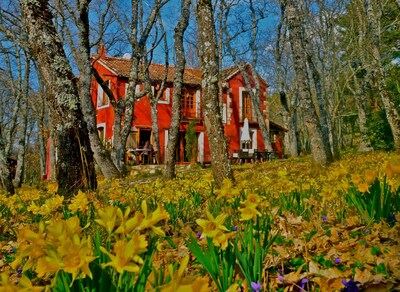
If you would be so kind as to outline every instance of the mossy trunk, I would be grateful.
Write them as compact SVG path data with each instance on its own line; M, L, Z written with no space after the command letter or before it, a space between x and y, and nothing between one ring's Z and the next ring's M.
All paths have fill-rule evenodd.
M44 0L23 0L21 4L23 16L29 39L31 52L38 63L49 93L46 100L49 108L56 137L57 153L57 179L59 186L58 192L68 198L83 188L93 189L97 187L94 165L93 153L90 146L88 133L86 124L83 118L78 92L77 79L73 74L59 37L53 23L53 16L48 6L48 2Z

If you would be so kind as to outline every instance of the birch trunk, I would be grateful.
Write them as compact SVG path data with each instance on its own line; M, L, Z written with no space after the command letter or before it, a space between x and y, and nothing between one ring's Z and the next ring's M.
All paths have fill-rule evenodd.
M172 179L176 177L175 169L176 159L176 150L179 136L179 132L181 109L181 104L184 70L186 61L185 58L185 52L183 42L184 35L189 23L191 0L181 0L181 13L179 21L175 28L174 37L174 46L176 58L176 62L174 76L174 89L172 99L172 114L171 123L167 146L165 157L164 177L167 179Z
M93 153L91 149L86 124L83 118L78 92L77 83L67 59L61 42L52 21L53 17L45 0L23 0L21 4L25 23L33 55L39 63L42 75L50 92L47 96L47 102L49 106L56 135L56 142L58 153L57 169L58 193L70 197L81 189L87 188L92 189L97 187L94 165Z
M311 147L313 164L317 167L327 165L331 162L331 158L329 155L330 149L327 149L324 139L321 126L317 116L316 109L312 100L311 89L308 79L307 68L307 61L304 49L304 36L301 21L298 14L298 10L294 1L292 0L288 0L286 3L286 13L288 21L289 33L289 39L291 44L293 56L293 64L296 75L296 80L299 90L299 104L302 109L306 126L311 139Z
M219 74L214 22L213 15L213 9L211 0L199 0L197 3L196 17L199 30L199 50L202 73L202 105L204 117L204 123L207 134L210 147L211 161L216 188L221 188L224 179L228 179L234 181L233 173L227 149L227 142L225 138L222 121L219 108L218 97L218 78Z

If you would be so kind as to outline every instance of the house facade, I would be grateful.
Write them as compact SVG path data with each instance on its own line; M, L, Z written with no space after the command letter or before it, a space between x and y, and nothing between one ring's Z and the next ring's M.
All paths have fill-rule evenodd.
M249 93L246 89L244 80L236 66L223 70L223 96L220 102L224 129L228 142L230 155L244 147L240 140L245 118L249 120L250 139L250 149L257 150L264 150L264 144L256 117L253 104ZM184 86L182 102L179 144L177 150L177 163L183 163L188 162L185 147L186 142L185 137L189 125L194 126L197 143L193 160L202 163L210 163L210 151L208 141L203 122L201 102L201 70L187 67L184 72ZM124 98L128 89L128 79L131 63L129 58L119 58L107 56L103 47L99 54L94 56L95 60L94 66L100 75L108 84L116 98ZM134 117L126 148L142 148L145 142L153 140L150 103L147 95L135 101L134 112ZM113 141L114 110L107 96L93 77L91 88L92 99L97 115L97 126L101 140L112 147ZM170 66L168 70L168 75L166 85L158 104L158 120L161 164L164 160L172 114L172 102L174 67ZM261 90L260 99L260 105L265 119L270 128L272 145L278 156L282 157L282 141L280 134L286 129L276 124L267 120L268 112L266 100L268 85L264 80L260 79ZM149 69L153 92L157 91L165 73L165 65L151 64ZM139 92L143 89L141 85L137 85L136 91Z

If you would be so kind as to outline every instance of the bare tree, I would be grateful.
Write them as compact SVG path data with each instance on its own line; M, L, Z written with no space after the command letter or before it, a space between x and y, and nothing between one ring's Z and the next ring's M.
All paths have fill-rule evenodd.
M128 89L125 98L116 99L113 95L112 91L108 88L106 83L101 78L97 72L93 72L96 80L102 87L109 97L114 110L114 141L112 151L112 158L118 169L123 173L126 171L125 158L126 142L132 126L132 122L134 118L134 102L148 93L148 87L139 92L136 91L136 86L143 82L143 77L149 69L150 63L145 61L146 55L154 49L154 47L148 49L147 47L151 33L160 15L160 9L170 0L156 0L148 17L144 20L143 5L147 5L141 0L131 0L131 17L123 17L117 13L115 15L120 25L122 31L129 40L132 50ZM129 29L126 29L126 23L130 23Z
M370 51L372 64L371 69L372 74L375 78L376 82L383 105L386 113L386 117L389 123L392 133L394 141L394 146L398 151L400 148L400 116L397 110L393 99L387 87L385 79L385 74L381 59L381 26L380 21L382 14L383 1L379 0L365 0L366 10L366 16L368 31L370 32L369 37L371 41Z
M204 123L209 143L214 180L217 188L221 187L224 179L229 179L234 181L233 173L227 149L227 142L225 138L219 106L218 99L218 79L219 73L218 60L213 12L213 8L211 0L200 0L197 2L196 15L199 31L199 49L200 61L202 72L202 105L204 116Z
M94 161L87 130L87 126L84 120L79 99L79 93L77 81L70 66L62 44L53 23L53 15L50 10L47 1L42 0L36 1L27 0L20 3L22 8L24 23L27 30L32 54L37 59L42 74L50 93L47 98L56 135L59 160L57 164L57 179L59 186L59 193L70 196L85 187L95 188L97 184L94 167Z
M26 139L27 139L28 115L29 104L28 101L29 96L30 76L30 59L25 52L25 72L22 86L21 90L20 121L20 127L18 143L18 152L16 170L15 177L13 183L15 187L20 187L22 183L23 179L23 175L25 166Z
M316 166L321 165L326 165L332 162L332 156L329 145L329 141L324 140L324 137L321 125L317 115L316 108L313 102L311 88L308 77L307 66L308 68L307 57L305 50L304 29L302 20L299 14L300 9L293 0L281 0L281 7L285 11L288 23L289 33L289 39L291 44L293 56L293 64L296 75L296 83L299 89L299 102L304 116L307 129L311 137L311 146L313 162Z
M298 114L297 110L298 106L298 95L296 90L293 90L294 93L291 101L289 95L286 89L287 82L289 78L284 75L284 71L282 59L283 59L287 42L286 34L287 30L287 24L284 9L280 9L281 15L276 30L277 31L274 51L274 55L276 63L277 80L280 102L285 111L283 115L284 121L288 128L287 143L285 143L291 157L297 157L299 154L300 145L298 129Z
M258 49L256 41L258 35L259 25L260 21L265 18L264 11L266 6L266 2L260 1L262 7L257 7L255 1L251 0L249 2L249 6L251 22L248 26L242 24L240 29L233 34L227 24L233 2L227 4L222 0L221 3L225 3L224 7L225 11L223 19L223 30L225 34L225 39L224 43L230 55L244 79L246 88L251 98L253 106L261 133L263 138L264 144L267 151L273 151L270 139L269 126L265 122L260 101L261 95L260 78L258 72L256 72L256 67L258 64ZM231 43L233 41L247 31L250 31L249 45L251 53L250 54L251 62L243 63L239 57L239 52L235 51ZM242 5L240 9L244 9ZM252 84L254 84L254 88L253 88Z
M165 159L164 178L171 179L175 178L176 149L179 136L179 132L181 109L181 103L184 71L185 67L185 54L183 42L184 33L189 23L190 9L191 0L181 0L181 12L179 20L175 28L174 39L174 44L176 59L174 75L174 89L172 99L172 117Z

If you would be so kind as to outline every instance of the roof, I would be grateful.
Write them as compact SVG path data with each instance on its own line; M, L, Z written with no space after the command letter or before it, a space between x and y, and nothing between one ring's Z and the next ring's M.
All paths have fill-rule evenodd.
M96 62L100 62L112 71L118 76L128 78L132 62L128 59L116 57L107 56L107 55L100 58L100 54L95 54L91 56L98 61ZM202 71L199 69L186 67L184 71L184 84L197 85L201 85L202 77ZM150 79L159 81L163 80L165 72L165 65L155 63L151 63L149 68L150 74ZM221 73L222 77L226 80L231 78L235 75L240 72L238 67L236 65L223 69ZM175 66L168 66L168 71L167 82L173 82Z
M101 63L114 72L117 76L124 77L128 78L132 62L128 59L121 58L115 57L107 56L100 58L96 61ZM201 85L202 75L201 69L189 68L185 68L184 73L184 83L194 85ZM151 63L149 68L150 76L151 80L163 80L165 73L165 65L153 63ZM175 66L168 66L167 82L173 82ZM97 54L92 57L97 58L100 56Z

